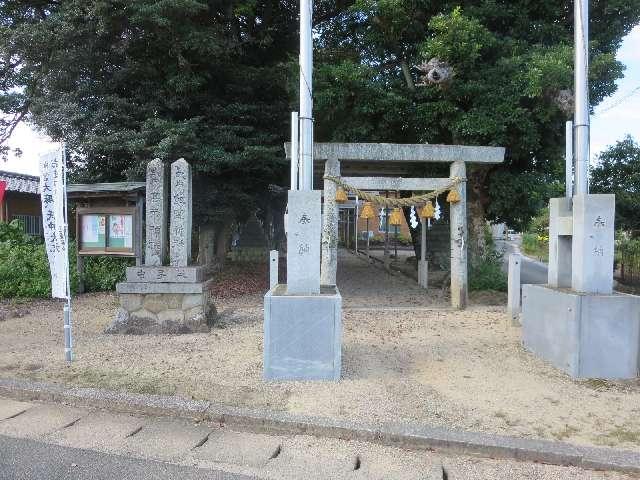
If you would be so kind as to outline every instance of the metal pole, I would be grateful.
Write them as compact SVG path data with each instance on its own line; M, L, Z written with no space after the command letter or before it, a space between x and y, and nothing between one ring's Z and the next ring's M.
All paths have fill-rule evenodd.
M298 112L291 112L291 177L290 190L298 190L298 181L299 145L299 123Z
M575 55L574 78L575 102L574 124L575 152L575 195L587 194L589 190L588 183L589 163L590 131L588 76L589 54L588 43L589 36L588 31L588 0L574 0L574 37Z
M565 194L567 198L571 198L573 194L573 121L566 121L566 127L565 156Z
M298 187L302 190L313 190L313 118L312 79L313 55L312 22L313 0L301 0L300 5L300 55L299 59L300 73L299 83L300 95L300 167L303 171L304 183Z
M69 257L68 253L69 247L68 211L67 190L67 174L66 145L63 143L62 148L63 176L62 174L63 190L63 197L65 238L67 249L67 254L65 259L66 271L66 286L67 302L63 309L64 315L64 331L65 353L65 360L69 362L73 361L72 317L71 294L70 278Z

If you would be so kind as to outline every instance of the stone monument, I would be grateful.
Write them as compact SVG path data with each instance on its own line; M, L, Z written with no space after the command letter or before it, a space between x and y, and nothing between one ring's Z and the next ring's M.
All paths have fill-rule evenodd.
M162 265L167 253L166 233L167 223L166 213L167 211L167 187L166 174L164 166L160 159L155 159L147 165L146 208L146 231L145 264L152 266L158 266Z
M114 322L106 329L106 333L143 334L156 333L191 333L208 331L216 315L210 292L210 281L205 281L205 266L190 266L191 250L192 212L191 173L189 164L182 158L171 165L171 214L169 252L171 266L165 266L167 224L167 190L164 165L157 159L149 163L147 170L146 255L144 266L126 268L126 281L118 284L116 288L120 301L120 308Z
M553 199L550 203L549 254L548 285L523 285L522 319L524 347L576 378L595 378L616 379L637 377L640 369L640 297L613 292L613 283L615 199L614 195L596 195L588 193L589 149L589 112L587 72L588 68L588 0L575 0L575 125L567 125L566 197ZM571 183L575 165L575 193Z

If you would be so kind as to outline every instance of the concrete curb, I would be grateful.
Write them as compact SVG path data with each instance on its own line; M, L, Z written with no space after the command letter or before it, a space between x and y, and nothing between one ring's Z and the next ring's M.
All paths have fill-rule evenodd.
M420 450L428 450L501 459L507 459L627 473L640 473L640 452L572 445L567 443L464 431L414 424L392 423L371 424L321 417L296 415L285 412L240 408L213 404L207 401L189 400L174 396L163 396L117 392L92 388L68 387L60 385L12 379L0 379L0 396L26 401L58 402L80 407L90 407L125 413L132 413L156 416L173 416L220 423L258 433L281 434L302 434L347 440L355 440Z

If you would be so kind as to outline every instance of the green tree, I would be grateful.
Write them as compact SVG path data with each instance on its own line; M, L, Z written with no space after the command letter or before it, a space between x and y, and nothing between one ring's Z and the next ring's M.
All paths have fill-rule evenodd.
M590 175L590 192L595 193L601 193L616 194L616 227L620 229L640 231L640 180L640 145L628 134L624 139L611 146L599 155L598 160L591 168Z
M15 119L27 118L56 140L65 140L73 157L72 171L78 180L107 181L142 178L146 162L157 156L168 162L183 157L192 164L195 176L196 212L202 218L229 207L241 215L263 204L269 183L280 183L286 169L282 147L286 134L289 105L286 87L287 63L296 43L297 2L266 0L64 0L11 1L0 2L0 110L12 116L4 124L6 134Z
M563 172L564 122L570 117L570 108L560 100L573 83L573 2L514 0L437 1L417 0L357 0L349 9L321 26L316 95L318 135L320 140L412 142L506 146L505 164L487 167L473 166L468 171L470 228L481 244L484 218L507 222L513 228L522 229L551 196L560 193ZM622 39L640 19L640 0L592 1L590 92L592 106L616 90L615 81L623 75L623 66L615 60L615 53ZM434 57L452 69L453 74L447 82L420 84L422 75L415 67Z

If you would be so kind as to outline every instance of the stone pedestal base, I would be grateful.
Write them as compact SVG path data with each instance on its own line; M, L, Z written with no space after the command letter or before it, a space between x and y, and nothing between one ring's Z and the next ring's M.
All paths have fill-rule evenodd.
M264 379L269 380L329 380L336 381L340 379L341 365L341 339L342 335L341 312L341 295L336 287L321 287L320 295L286 295L287 285L279 284L265 294L264 305Z
M216 316L216 310L211 298L210 289L210 282L186 283L158 283L124 282L117 285L117 290L120 300L120 308L114 321L105 331L105 333L122 334L183 334L201 332L208 332Z
M620 379L637 377L640 366L640 296L614 293L610 295L582 294L566 289L558 289L542 285L523 285L522 323L524 347L575 378L591 378Z

